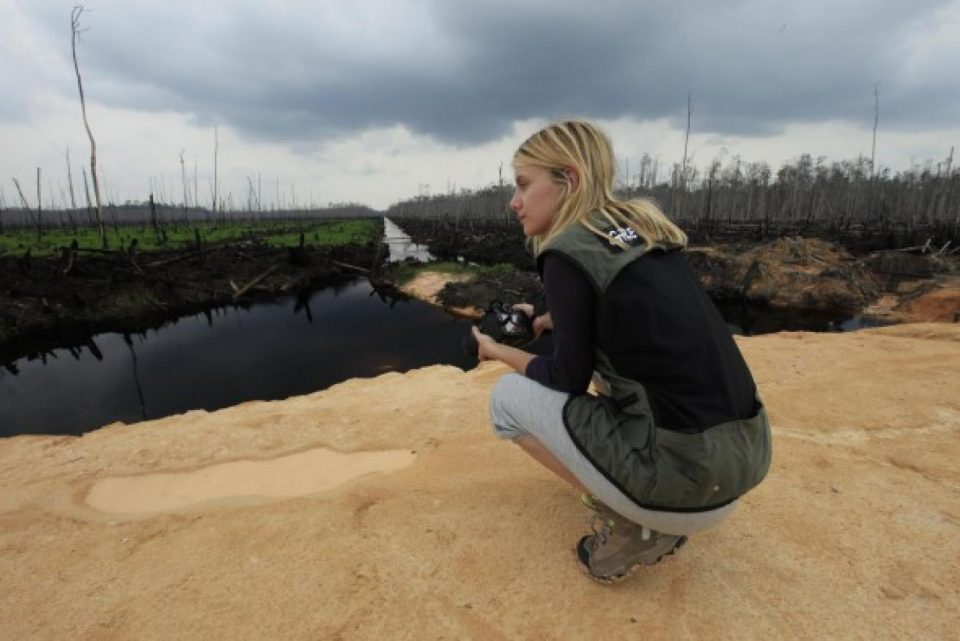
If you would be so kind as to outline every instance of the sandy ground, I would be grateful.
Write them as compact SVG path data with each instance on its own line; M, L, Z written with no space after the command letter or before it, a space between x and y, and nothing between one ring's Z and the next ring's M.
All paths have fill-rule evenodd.
M81 437L12 437L0 441L0 639L602 639L957 638L960 614L960 324L914 324L843 334L782 333L739 340L773 418L775 453L771 475L726 522L692 539L680 553L612 588L590 583L574 565L572 546L585 531L586 512L574 492L512 446L490 435L486 407L490 388L506 369L491 363L469 372L442 366L344 383L318 393L276 402L253 402L209 414L199 411L133 426L115 424ZM342 453L409 452L391 471L363 474L335 487L286 498L250 496L252 485L303 476L292 463L323 448ZM144 478L192 479L205 470L215 476L249 462L236 485L221 484L219 494L198 494L205 502L137 516L137 508L158 509L153 490L143 490L143 504L112 505L119 513L96 511L87 504L91 488L114 482L128 491Z

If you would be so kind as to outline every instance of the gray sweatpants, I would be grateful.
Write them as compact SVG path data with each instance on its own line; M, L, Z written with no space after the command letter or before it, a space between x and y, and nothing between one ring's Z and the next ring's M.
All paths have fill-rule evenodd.
M516 373L510 373L500 379L492 391L490 410L494 433L502 439L512 439L530 435L550 452L597 498L626 519L654 530L670 534L691 534L709 528L736 509L737 502L706 512L682 513L658 511L642 508L604 477L580 452L564 427L562 411L569 395L546 387L535 381Z

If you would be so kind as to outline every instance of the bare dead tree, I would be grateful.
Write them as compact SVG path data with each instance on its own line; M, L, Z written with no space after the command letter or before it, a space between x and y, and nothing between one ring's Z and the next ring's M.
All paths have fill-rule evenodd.
M36 171L37 200L38 198L37 221L37 234L38 242L42 237L42 215L41 172L41 168L37 166Z
M212 212L215 215L217 211L218 199L218 151L219 145L218 130L218 126L215 126L214 157L214 168Z
M67 172L69 191L71 206L75 211L77 208L75 195L72 176L72 170L68 145L66 145L66 156Z
M945 218L948 213L947 211L949 204L948 186L950 182L954 155L954 147L951 146L949 154L945 162L945 170L942 175L944 179L941 183L941 194L942 210ZM960 207L958 207L956 224L960 225Z
M80 19L84 10L83 6L78 4L73 7L71 16L72 54L78 86L83 121L91 146L91 155L90 160L91 174L96 202L95 215L103 247L106 247L106 236L101 217L101 202L97 169L96 144L87 116L84 93L82 85L82 81L78 63L76 48L77 38L87 29L80 29Z
M688 146L691 127L692 105L692 92L688 91L687 112L687 121L683 154L682 165L682 177L683 185L686 184L688 156Z
M86 204L88 215L88 221L91 217L90 215L93 210L93 206L91 200L91 196L89 187L89 183L87 177L85 168L82 168L82 173L85 195ZM102 223L100 223L99 218L97 218L98 226L99 224L102 234Z
M875 107L875 117L874 121L872 142L871 161L871 175L875 176L876 172L875 157L877 132L879 117L879 92L878 94L879 83L877 82L874 87Z
M34 223L33 213L24 195L20 184L17 178L13 177L12 179L14 183L21 201L23 209L28 215L32 223Z
M161 171L160 176L156 180L156 187L160 201L161 202L167 202L173 204L172 199L167 201L167 194L164 174Z
M188 191L184 157L184 150L181 150L179 157L180 160L182 185L183 199L182 206L183 210L183 214L186 218L188 203Z
M248 187L247 208L250 213L254 210L254 204L257 200L257 193L253 184L252 177L248 175L246 178L247 179ZM259 210L259 203L257 207Z
M154 195L151 191L149 195L149 204L151 223L158 242L162 242L162 235L160 230L155 201L154 200Z
M208 192L212 200L215 194L213 186L213 181L209 178L207 179L208 185ZM211 208L208 218L211 222L214 218L213 213L213 208Z
M197 157L195 157L193 168L193 206L196 207L198 206L198 166Z

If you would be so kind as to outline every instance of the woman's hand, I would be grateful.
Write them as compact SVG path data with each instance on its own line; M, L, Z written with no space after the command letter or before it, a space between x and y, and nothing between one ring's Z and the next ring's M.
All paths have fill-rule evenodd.
M478 360L482 362L488 360L498 360L513 368L517 373L525 374L527 366L535 356L519 349L498 343L491 337L479 331L478 327L472 326L473 335L477 342Z
M553 331L552 319L549 312L534 318L534 309L533 305L526 303L518 303L513 305L513 308L519 310L527 316L533 319L533 324L534 338L538 338L543 331Z
M544 331L553 331L553 324L550 312L546 312L546 313L534 319L533 326L535 336L539 336Z
M481 361L496 359L497 358L494 354L494 350L498 344L493 338L479 331L478 327L472 326L472 332L477 342L478 352L478 360Z

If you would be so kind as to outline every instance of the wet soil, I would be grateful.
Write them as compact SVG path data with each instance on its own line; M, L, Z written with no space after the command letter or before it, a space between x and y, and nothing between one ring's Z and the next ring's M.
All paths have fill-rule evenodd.
M771 240L740 240L688 248L686 256L708 294L718 303L750 306L753 310L766 308L779 313L814 314L824 318L858 314L886 295L893 297L893 308L903 307L914 297L949 286L952 276L960 273L960 255L919 246L910 249L884 250L856 255L839 243L818 238L787 237ZM522 232L514 221L465 222L459 225L449 220L399 219L398 223L416 242L427 245L435 256L448 260L459 258L484 265L506 263L517 269L518 273L493 277L484 275L465 283L449 283L436 297L446 307L485 307L492 299L507 302L538 300L543 293L535 276L533 259L524 246ZM937 319L951 319L960 309L940 310L948 302L939 304ZM856 237L855 248L862 249L862 238ZM895 314L886 320L897 320Z
M226 304L247 304L293 293L306 293L349 276L354 277L379 264L384 252L378 243L315 247L305 244L298 247L269 247L254 240L208 246L201 245L175 252L141 254L125 251L64 250L60 257L0 256L0 364L7 366L20 357L42 355L48 350L88 345L91 336L103 332L140 333L178 317Z
M20 357L42 355L53 348L88 345L91 336L101 332L141 333L180 316L228 304L248 304L292 293L306 293L380 266L385 252L382 243L353 244L334 247L271 248L254 240L213 245L202 244L177 252L140 254L135 251L64 250L58 258L0 255L0 365L8 365ZM768 242L740 241L690 249L686 255L708 293L715 301L798 312L853 314L874 308L894 322L913 299L939 291L960 271L960 255L923 249L883 251L855 257L838 244L816 239L786 238ZM482 309L495 299L505 303L542 301L542 289L516 221L455 223L443 220L404 219L397 221L415 242L429 246L430 252L440 260L463 260L485 265L508 264L516 270L498 270L467 282L449 283L437 294L437 301L448 309L474 307ZM947 302L936 300L936 319L952 320L960 310L952 296ZM383 280L374 283L398 298L404 295ZM910 320L927 319L917 312L908 315Z
M437 300L446 308L473 308L486 309L492 301L499 301L507 305L518 303L533 303L541 314L545 308L542 285L535 272L518 270L490 275L483 274L472 280L464 282L449 282L437 293Z
M909 255L905 249L913 248L915 254L934 255L941 247L951 251L941 253L960 256L960 226L947 224L929 225L888 224L869 226L858 224L827 224L798 221L789 222L698 220L680 224L688 236L691 246L725 247L734 250L744 250L785 238L819 239L842 248L854 256L861 257L871 254ZM525 247L521 227L510 213L501 220L457 220L453 218L430 219L406 217L396 217L395 221L415 242L429 246L431 252L441 260L454 260L458 255L469 261L486 264L492 261L512 264L519 269L530 270L535 268L532 257Z

